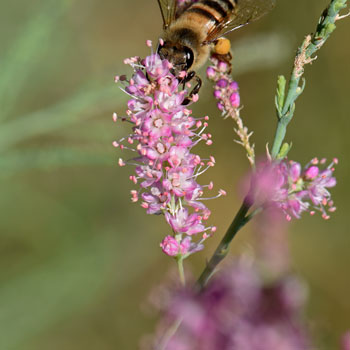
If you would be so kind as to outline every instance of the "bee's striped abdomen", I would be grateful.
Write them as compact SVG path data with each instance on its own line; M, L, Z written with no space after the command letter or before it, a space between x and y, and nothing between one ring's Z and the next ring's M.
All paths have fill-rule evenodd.
M189 7L184 13L193 13L201 16L204 21L204 17L208 22L212 22L213 25L217 25L230 18L235 8L237 0L200 0Z

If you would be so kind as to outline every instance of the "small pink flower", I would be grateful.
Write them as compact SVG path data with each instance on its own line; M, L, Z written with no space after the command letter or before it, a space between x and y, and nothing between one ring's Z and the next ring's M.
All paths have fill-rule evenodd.
M189 175L192 174L192 169L185 167L172 168L174 169L169 170L168 174L168 178L163 181L164 188L168 191L172 191L176 196L181 197L185 196L185 194L194 190L197 188L197 184L195 180Z
M160 245L163 251L166 255L174 257L174 256L178 255L180 248L180 246L177 240L173 237L168 235L163 240Z
M231 94L229 99L232 106L236 108L240 106L240 96L238 92L235 92Z
M182 255L186 255L190 250L191 246L191 238L189 237L185 237L181 243L180 246L181 253Z
M147 56L143 63L144 63L145 67L146 70L149 76L154 79L158 79L165 76L165 75L169 74L169 65L167 61L165 60L161 60L159 56L157 55L149 55L151 56ZM136 74L138 74L139 70Z
M193 235L203 231L206 229L202 223L202 218L199 214L195 213L190 215L185 207L177 211L176 215L171 215L170 213L166 213L165 216L167 221L174 231L180 233L185 233L188 235Z
M157 109L153 109L148 118L146 118L142 126L141 130L144 132L148 132L150 139L158 140L161 137L167 137L171 136L171 130L170 126L171 118L168 114L163 113Z
M216 74L215 70L214 69L214 68L209 66L206 71L207 77L210 79L214 78Z
M318 176L319 172L319 168L316 166L312 166L305 171L305 175L307 179L311 180Z

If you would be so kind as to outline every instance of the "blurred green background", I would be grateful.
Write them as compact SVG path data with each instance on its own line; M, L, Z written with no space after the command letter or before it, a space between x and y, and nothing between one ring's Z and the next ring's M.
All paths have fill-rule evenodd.
M129 201L129 169L117 167L118 152L110 144L128 132L127 126L112 123L112 112L125 112L126 98L113 82L114 74L131 73L122 63L124 57L148 55L145 39L157 40L162 24L156 1L134 0L44 0L19 1L1 0L0 5L0 270L0 350L85 350L136 349L142 336L153 331L155 319L148 311L147 300L152 287L162 282L175 263L160 252L159 242L169 231L161 218L146 215L143 209ZM335 172L339 183L332 193L338 209L326 223L319 216L307 217L290 225L290 238L294 268L310 285L309 319L321 349L335 349L339 337L350 325L350 243L348 210L349 184L349 83L350 77L349 18L338 24L338 28L319 54L318 60L306 69L307 89L297 102L295 117L288 130L287 141L294 141L290 157L305 163L314 156L339 157L340 163ZM289 74L295 51L305 34L313 31L321 12L328 2L323 0L280 0L275 10L261 20L231 35L235 59L234 74L240 85L244 119L249 128L253 130L257 153L263 154L266 142L271 143L275 127L274 94L278 74ZM212 178L218 188L226 188L228 197L207 203L213 212L211 222L219 227L217 236L208 241L206 249L188 262L193 273L197 275L239 206L237 182L249 169L243 150L233 142L233 121L221 119L215 107L210 84L201 89L201 99L194 109L195 115L211 115L209 130L215 142L211 149L198 147L198 152L209 152L216 157L217 165L202 178L203 183ZM233 244L232 254L239 254L250 246L252 226L247 226Z

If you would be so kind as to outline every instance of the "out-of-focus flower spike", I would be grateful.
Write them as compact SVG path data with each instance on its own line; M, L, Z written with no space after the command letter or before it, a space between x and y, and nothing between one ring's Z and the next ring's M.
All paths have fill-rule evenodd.
M330 217L329 213L336 211L329 189L336 185L336 180L333 174L334 170L333 163L324 169L320 168L325 166L325 162L319 162L316 157L303 169L298 162L283 160L280 162L264 162L258 165L251 179L252 188L250 192L250 202L259 205L275 205L284 211L288 222L293 218L299 218L304 211L308 211L312 216L317 211L321 212L322 217L327 221Z

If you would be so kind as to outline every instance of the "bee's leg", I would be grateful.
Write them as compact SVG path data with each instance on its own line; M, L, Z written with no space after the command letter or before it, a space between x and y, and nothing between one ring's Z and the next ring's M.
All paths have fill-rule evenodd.
M193 71L188 74L189 77L191 74L191 79L195 79L197 83L189 94L184 100L182 103L182 105L186 105L190 103L192 101L192 97L198 93L202 85L202 81L200 77ZM189 81L188 79L187 82Z
M194 71L190 71L192 72L187 73L186 77L181 80L181 82L183 85L183 89L185 89L185 86L187 82L191 81L196 74Z
M192 90L189 95L190 98L192 98L192 96L198 94L199 91L202 85L202 81L200 77L197 75L195 75L194 78L196 81L197 82L195 86Z

